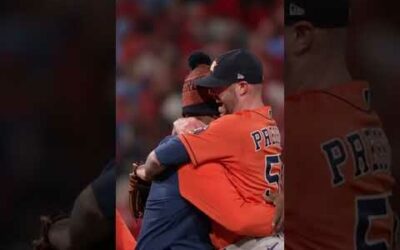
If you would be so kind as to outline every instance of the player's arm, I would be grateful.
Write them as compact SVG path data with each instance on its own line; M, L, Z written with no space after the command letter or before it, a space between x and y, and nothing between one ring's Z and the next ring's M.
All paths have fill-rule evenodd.
M273 224L273 220L276 209L272 204L253 203L241 202L238 200L230 200L231 205L236 206L232 208L231 213L221 212L224 210L217 210L221 213L215 213L211 218L219 224L231 231L239 235L254 237L263 237L268 236L273 234L274 230ZM226 199L224 198L223 200L229 200L229 195ZM238 194L233 192L233 197ZM238 204L233 204L236 202Z
M272 234L273 229L272 225L275 211L275 206L270 203L261 203L249 202L245 200L232 184L226 175L226 170L220 164L210 163L197 168L189 165L178 170L179 182L179 187L181 195L201 211L214 221L230 231L240 235L255 237L264 237Z
M179 135L179 138L183 144L190 158L190 162L196 167L209 162L217 162L221 163L234 161L239 157L242 149L242 139L240 136L240 132L241 126L239 125L242 121L239 117L232 115L226 115L210 123L208 127L202 130L198 133L184 134Z
M172 137L163 143L162 143L154 150L149 154L144 165L139 166L136 170L136 175L143 180L147 181L151 181L168 167L179 166L189 162L190 160L189 156L183 144L178 137Z
M231 153L234 152L239 152L241 141L235 128L234 124L240 121L233 117L223 117L211 123L210 124L207 129L198 134L182 134L177 137L173 137L166 142L160 145L148 155L145 163L136 169L136 175L140 178L146 181L151 181L159 174L164 171L166 167L179 166L191 162L195 167L207 162L218 161L222 162L238 156Z

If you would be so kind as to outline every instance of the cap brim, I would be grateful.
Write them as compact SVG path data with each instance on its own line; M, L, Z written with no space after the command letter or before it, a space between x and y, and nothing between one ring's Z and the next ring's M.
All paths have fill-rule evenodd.
M195 80L194 83L197 86L206 87L210 88L221 87L230 85L230 83L226 81L218 79L211 75L209 75Z

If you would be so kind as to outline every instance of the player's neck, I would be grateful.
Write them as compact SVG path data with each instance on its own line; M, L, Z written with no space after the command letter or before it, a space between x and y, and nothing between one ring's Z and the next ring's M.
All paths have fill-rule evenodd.
M285 94L290 95L305 91L312 90L317 90L330 88L338 85L345 84L349 83L352 79L350 74L347 68L346 63L343 57L339 56L337 57L331 57L326 60L327 57L318 57L313 60L308 60L308 63L303 65L299 71L296 75L302 77L295 79L294 78L292 82L288 83L288 88L284 89L287 91Z
M259 108L265 106L265 105L262 100L261 95L255 98L256 97L253 97L249 96L238 102L234 110L234 112L237 112L245 110L251 110Z

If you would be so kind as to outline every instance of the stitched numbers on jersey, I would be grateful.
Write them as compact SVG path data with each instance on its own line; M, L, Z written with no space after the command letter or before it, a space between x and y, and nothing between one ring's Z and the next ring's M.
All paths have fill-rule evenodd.
M278 191L279 187L280 178L280 174L282 166L282 162L280 156L281 155L267 155L265 158L265 179L268 185L268 187L265 192L265 196L268 198L270 196L272 192L277 191Z
M279 146L281 142L279 130L277 126L268 126L270 127L263 128L259 130L254 131L250 134L253 142L255 146L255 151L259 151L261 148L265 147L265 148L273 144L278 144Z
M373 221L378 219L387 218L388 216L388 209L390 209L387 196L370 196L372 197L365 196L367 197L357 198L356 201L356 214L357 218L355 230L355 242L357 250L385 250L389 249L389 245L387 239L369 239L368 233L371 229Z
M381 128L366 128L348 134L345 138L335 138L321 144L321 149L326 159L331 175L331 184L334 186L339 186L343 184L346 179L343 173L345 169L343 169L346 164L349 160L348 158L351 156L353 171L353 178L357 178L369 173L380 171L390 171L390 166L391 152L389 143L384 132Z

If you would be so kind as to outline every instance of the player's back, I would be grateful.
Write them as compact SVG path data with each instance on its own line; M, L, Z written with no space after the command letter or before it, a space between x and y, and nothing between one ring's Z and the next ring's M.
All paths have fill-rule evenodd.
M224 116L210 123L208 127L191 134L180 135L180 140L184 145L192 162L179 170L179 183L181 195L210 217L216 223L212 223L212 242L218 249L241 240L244 236L265 237L272 233L272 222L275 206L270 202L266 202L265 195L278 190L281 167L280 155L281 151L280 136L276 123L272 118L271 108L266 106L257 109L247 110Z
M361 82L354 82L326 90L305 92L287 99L285 103L285 112L286 134L284 159L287 171L285 178L285 243L286 249L389 249L392 241L393 215L388 200L394 180L390 173L390 147L378 117L369 107L369 93L368 84Z
M229 174L228 177L232 182L236 184L244 199L249 202L265 202L265 195L278 191L279 183L279 177L281 169L281 140L280 133L275 120L272 117L272 112L270 107L263 107L263 108L252 110L247 110L234 114L232 127L237 131L239 138L237 143L240 145L237 152L233 152L237 158L236 162L233 161L225 165Z
M185 249L200 249L202 250L213 249L208 235L210 230L210 221L206 216L187 201L180 195L179 188L178 177L176 171L176 166L169 166L169 168L160 175L157 179L153 181L151 187L147 201L141 228L139 236L137 240L137 250ZM168 135L160 144L165 143L173 137Z
M185 146L191 159L192 164L196 167L209 162L217 162L223 165L227 171L227 177L246 201L251 202L265 203L264 194L278 189L279 179L279 175L281 167L280 156L281 151L279 131L274 120L272 119L271 108L267 106L251 110L246 110L222 117L210 123L207 129L198 134L185 134L180 136L181 140Z
M212 249L209 237L210 223L208 218L180 196L179 192L177 172L169 170L163 173L158 180L153 181L149 195L146 203L146 207L140 233L137 242L137 250L150 250L173 249L196 249L207 250Z

